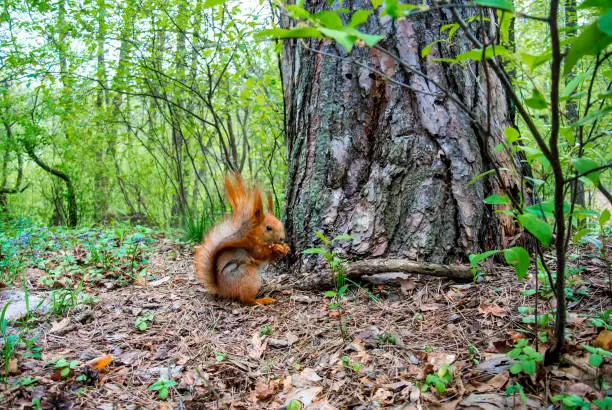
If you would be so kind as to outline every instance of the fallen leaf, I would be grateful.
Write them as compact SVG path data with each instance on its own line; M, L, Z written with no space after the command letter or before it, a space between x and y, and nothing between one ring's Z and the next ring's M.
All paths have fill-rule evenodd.
M298 388L309 387L321 381L322 379L315 371L314 369L310 368L306 368L298 375L293 375L292 379L292 383L294 387Z
M483 393L490 392L499 390L503 388L509 380L509 376L508 372L504 372L496 375L486 383L483 383L474 390L478 392Z
M255 389L255 396L257 399L264 400L269 398L275 394L276 390L280 383L280 380L275 380L268 382L261 382L256 384Z
M501 307L495 304L489 305L482 303L479 307L478 309L480 313L483 313L486 317L486 315L490 315L498 317L505 317L506 315L505 310Z
M102 370L109 364L113 361L112 355L108 354L107 355L98 357L87 362L87 364L93 368L93 369Z
M289 344L290 345L292 345L299 340L298 336L295 335L289 331L285 334L285 338Z
M17 358L13 358L9 360L8 365L8 373L14 375L19 374L18 363Z
M407 295L411 294L412 292L416 287L416 282L412 280L399 280L400 286L400 287L402 294Z
M56 321L52 322L51 327L52 328L48 331L52 334L60 333L63 330L68 326L69 326L71 321L70 318L66 317L60 321Z
M322 387L311 387L313 388L303 389L297 390L286 399L285 405L288 405L290 401L295 399L299 401L303 404L305 408L309 408L309 407L317 396L322 392Z
M602 330L595 340L594 345L609 351L612 350L612 331L606 330Z
M393 393L382 388L381 388L377 390L372 398L372 400L376 401L380 403L387 404L391 403L393 400Z
M267 343L264 336L260 336L259 331L258 331L253 334L251 341L252 346L252 350L248 354L250 358L257 360L261 358L263 354L267 347Z
M443 352L428 352L426 362L432 365L436 371L441 365L446 364L452 364L456 359L456 355L452 354L448 354Z
M142 287L146 287L147 283L145 276L137 276L134 280L133 284L136 286Z

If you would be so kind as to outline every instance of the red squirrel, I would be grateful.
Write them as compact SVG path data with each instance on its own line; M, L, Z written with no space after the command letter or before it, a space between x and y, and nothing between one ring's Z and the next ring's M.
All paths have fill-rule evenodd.
M273 303L276 299L266 298L255 299L262 285L258 270L263 264L276 260L289 252L289 247L284 243L285 235L283 224L274 216L272 197L268 192L268 213L264 212L261 188L246 186L239 173L235 173L233 177L225 176L226 196L232 209L232 215L214 226L205 236L203 242L197 249L194 256L195 277L206 286L209 293L236 300L248 305Z

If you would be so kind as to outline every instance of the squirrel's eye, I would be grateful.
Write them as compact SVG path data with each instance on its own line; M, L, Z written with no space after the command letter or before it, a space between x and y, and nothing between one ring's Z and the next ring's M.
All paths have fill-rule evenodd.
M267 231L271 231L272 229L273 228L269 225L267 226L266 227Z

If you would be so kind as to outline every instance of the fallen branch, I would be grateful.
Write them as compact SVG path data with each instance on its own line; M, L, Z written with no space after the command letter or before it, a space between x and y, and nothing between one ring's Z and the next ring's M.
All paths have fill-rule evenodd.
M374 259L350 263L347 268L346 276L350 279L357 280L364 276L374 275L367 280L371 281L378 274L385 283L406 279L403 275L391 276L381 274L395 273L420 274L447 278L459 281L469 281L473 280L473 275L469 267L465 265L446 265L424 262L417 262L405 259ZM289 275L276 276L274 282L281 283L282 288L286 288L288 284L299 289L309 289L309 290L330 288L334 281L334 277L332 273L329 269L324 269L316 272L305 272L297 277L293 277ZM276 286L269 282L268 289L274 289Z
M372 259L351 263L348 267L347 272L347 276L352 279L360 278L362 276L393 272L401 272L413 274L422 274L453 279L470 281L474 278L469 266L463 265L446 265L424 262L417 262L405 259Z

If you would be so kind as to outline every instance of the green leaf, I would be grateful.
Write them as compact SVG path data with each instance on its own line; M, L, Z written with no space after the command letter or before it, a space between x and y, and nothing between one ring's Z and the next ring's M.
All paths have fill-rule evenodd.
M549 225L544 221L540 219L536 216L532 214L523 214L516 217L522 225L544 245L544 247L548 247L552 239L552 231Z
M580 158L576 158L571 161L573 166L579 174L587 174L583 175L590 180L595 186L599 185L600 171L588 172L599 167L599 164L593 160L586 158L582 157Z
M323 255L327 253L328 252L324 249L320 248L309 248L302 251L302 254L319 254Z
M325 244L329 243L327 238L324 234L320 232L315 230L314 232L317 237Z
M572 239L573 244L578 244L583 237L589 233L590 233L590 229L589 228L585 228L575 233Z
M609 210L608 209L604 209L606 210L603 210L600 216L598 221L600 226L602 226L603 227L610 219L611 214Z
M539 66L551 59L552 55L551 53L546 53L538 56L525 53L520 53L521 61L526 64L530 72L532 72Z
M297 5L290 5L285 5L285 9L290 17L297 19L306 19L310 18L311 14L301 6Z
M211 8L225 3L228 0L206 0L203 5L203 8Z
M521 362L516 362L511 366L509 370L511 374L517 374L521 372L523 368L523 367Z
M447 30L449 31L448 34L447 41L451 41L453 36L460 26L456 23L450 23L452 24L447 24L442 26L440 29L440 33L442 33Z
M378 35L367 34L353 28L348 28L348 27L344 30L349 34L355 36L355 38L358 38L362 40L370 47L372 47L381 40L384 39L384 36Z
M500 143L496 145L493 150L495 152L499 152L503 151L505 147L503 143Z
M597 368L598 367L602 364L603 360L603 357L598 354L594 353L592 353L589 358L589 364L592 366Z
M374 10L369 10L359 9L352 15L350 20L348 24L348 27L354 28L363 24L366 23L367 20L369 16L373 11Z
M489 7L499 9L506 10L510 12L514 13L514 7L511 1L507 0L475 0L474 4L485 7Z
M607 107L601 110L594 111L583 117L569 126L573 128L585 125L605 116L606 115L612 111L612 107Z
M610 0L584 0L578 7L578 9L593 8L599 8L605 10L612 8L612 1Z
M504 254L506 262L514 267L516 272L517 280L522 281L525 277L530 264L530 257L528 252L522 247L512 247L514 248L505 249Z
M598 26L599 22L597 21L585 28L582 32L574 41L566 57L564 67L564 76L571 71L571 70L581 58L587 55L595 55L605 49L608 44L612 41L612 36L601 31Z
M327 297L332 298L337 296L337 293L334 291L327 291L322 295L325 297Z
M375 10L379 7L383 0L371 0L371 3L374 10Z
M484 53L484 58L488 59L500 56L504 56L508 55L508 51L505 47L497 45L498 46L489 46L485 48ZM483 57L483 49L473 49L466 52L457 55L457 60L462 61L468 60L480 61Z
M61 377L66 377L69 373L70 372L70 368L68 367L66 367L62 369L60 373Z
M260 31L254 34L254 39L269 38L278 38L282 39L295 38L323 38L322 34L316 28L302 26L290 29L274 28Z
M343 240L352 240L356 239L351 235L347 234L342 234L333 238L332 241Z
M338 14L332 11L321 11L314 14L313 16L322 24L326 27L332 29L342 29L343 25L342 21Z
M293 399L287 404L286 409L289 410L300 410L302 406L300 401L296 399Z
M514 128L510 127L506 127L504 130L504 134L508 143L512 144L520 139L520 135L518 131Z
M525 104L529 107L535 109L545 109L548 107L548 103L543 95L540 91L533 87L531 97L524 100Z
M488 251L476 254L471 254L469 255L470 267L471 268L475 267L479 262L500 252L499 250L490 250Z
M536 370L536 362L533 360L524 360L522 363L522 367L524 372L528 374L530 376L534 375Z
M163 399L167 398L169 392L167 388L165 387L164 387L160 389L158 394L161 399Z
M347 52L351 52L354 42L357 38L356 36L347 34L346 32L331 29L327 28L320 28L320 32L326 36L335 40L346 49Z
M495 205L499 205L506 204L510 203L510 198L506 195L491 195L487 197L482 201L486 204Z
M612 35L612 9L609 9L604 15L599 18L598 23L598 28L599 30L607 35Z
M432 48L436 43L442 42L445 40L436 40L431 43L425 46L422 51L421 53L421 57L424 58L430 53Z
M593 403L599 408L603 410L608 410L612 409L612 397L608 396L601 400L594 400Z

